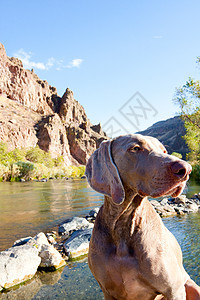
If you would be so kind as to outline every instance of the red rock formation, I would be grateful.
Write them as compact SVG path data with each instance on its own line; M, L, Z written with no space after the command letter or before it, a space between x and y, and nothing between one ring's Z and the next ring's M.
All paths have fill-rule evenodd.
M85 164L88 158L99 145L102 140L107 138L103 132L100 125L93 126L87 117L84 108L73 98L73 92L67 89L62 98L58 96L56 88L51 86L44 80L40 80L38 76L32 71L24 69L22 63L19 59L7 57L4 46L0 43L0 137L0 141L7 142L10 151L16 147L32 147L38 144L41 149L51 152L53 158L63 154L66 165L79 164Z
M51 102L52 95L57 94L57 92L55 88L48 85L47 81L40 80L36 74L32 71L24 69L22 62L18 59L13 57L11 58L7 57L4 46L0 43L0 92L9 99L14 100L20 103L34 111L46 115L52 113L52 109L54 105L52 101Z

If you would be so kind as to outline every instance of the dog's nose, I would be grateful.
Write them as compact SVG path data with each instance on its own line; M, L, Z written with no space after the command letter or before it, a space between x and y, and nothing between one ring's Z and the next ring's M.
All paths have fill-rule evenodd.
M186 162L182 161L176 161L171 164L171 170L174 175L179 179L181 179L185 177L185 176L190 174L192 169L190 165Z

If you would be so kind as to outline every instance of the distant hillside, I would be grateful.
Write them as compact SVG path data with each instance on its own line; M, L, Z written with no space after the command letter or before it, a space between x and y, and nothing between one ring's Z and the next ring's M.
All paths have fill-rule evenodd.
M73 165L86 164L87 159L99 145L101 141L107 138L100 125L93 126L88 118L84 109L79 102L74 99L73 93L68 87L62 97L59 96L55 87L50 86L46 80L42 80L35 74L33 70L25 70L21 61L16 58L7 56L4 46L0 43L0 141L6 142L8 146L8 150L13 150L14 148L31 147L39 146L42 150L50 152L53 158L63 154L64 160L66 165Z
M165 146L167 150L170 154L173 152L177 152L182 154L183 158L185 158L186 154L188 151L188 149L183 138L181 137L185 135L185 130L183 121L178 117L173 117L175 118L166 119L168 120L158 122L154 124L150 127L143 131L139 132L141 134L155 137L161 141Z

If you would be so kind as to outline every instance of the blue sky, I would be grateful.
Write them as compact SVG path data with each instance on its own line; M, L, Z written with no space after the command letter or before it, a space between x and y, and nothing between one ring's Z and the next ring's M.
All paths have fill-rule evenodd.
M108 131L113 128L119 133L120 131L133 132L144 129L156 122L175 116L179 108L173 104L172 99L176 88L184 84L188 77L198 78L199 70L195 62L200 53L200 1L179 1L143 0L139 1L97 0L55 1L47 0L40 1L9 0L1 2L0 33L0 42L4 44L8 56L17 56L23 59L25 68L33 68L40 78L46 80L53 86L57 87L58 92L61 96L67 87L73 90L75 98L83 105L90 120L95 124L100 122Z

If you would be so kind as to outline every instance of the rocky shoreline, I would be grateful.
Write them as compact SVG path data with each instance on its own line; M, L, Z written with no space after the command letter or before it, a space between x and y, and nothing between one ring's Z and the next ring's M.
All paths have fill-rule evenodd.
M34 277L38 270L43 270L47 272L56 270L66 265L66 261L77 259L82 256L87 255L94 222L99 209L99 207L91 210L87 216L83 217L74 217L67 220L59 226L57 233L55 231L45 234L41 232L34 237L28 237L15 241L12 247L4 251L0 252L0 291L4 291L9 288L22 283ZM200 193L194 195L190 200L184 195L174 198L164 198L160 200L149 200L156 211L161 217L178 216L182 216L191 213L197 213L200 209Z

